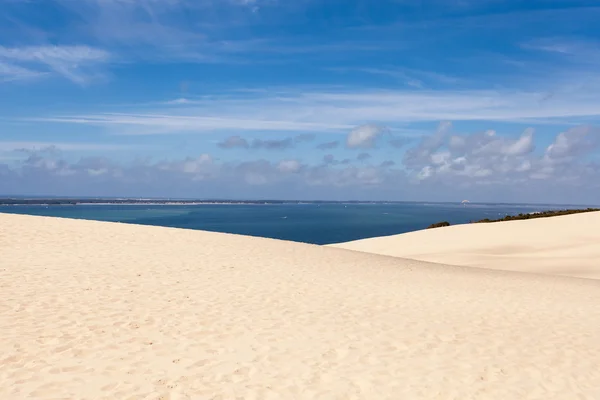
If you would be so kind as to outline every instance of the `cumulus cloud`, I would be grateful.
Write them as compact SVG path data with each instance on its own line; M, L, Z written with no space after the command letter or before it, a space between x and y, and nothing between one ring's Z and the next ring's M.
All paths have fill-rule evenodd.
M373 148L376 141L383 131L383 128L375 125L362 125L352 130L348 135L346 140L346 144L348 148Z
M356 158L358 159L356 160L363 161L371 158L372 156L368 153L363 152L363 153L358 154Z
M525 130L517 140L514 140L498 137L495 131L489 130L482 133L465 137L455 136L451 137L451 147L455 149L467 149L472 148L478 155L495 155L499 154L507 156L521 156L531 153L534 149L534 139L533 141L534 130L530 128Z
M405 154L404 159L404 164L410 168L414 168L429 162L432 153L433 153L443 146L448 133L452 126L450 122L441 122L436 131L432 136L425 136L417 146L408 150Z
M546 149L543 157L534 163L535 169L532 168L531 178L541 180L546 180L552 178L558 181L581 181L585 179L590 179L589 185L594 185L598 179L593 175L600 173L600 167L592 161L586 161L586 156L597 150L600 146L600 128L589 126L578 126L558 134L553 142Z
M212 195L229 191L237 194L251 191L251 187L283 187L280 185L293 185L299 188L305 188L327 185L331 187L357 187L364 184L371 185L384 179L377 174L382 171L376 168L362 168L347 166L348 160L338 161L331 156L326 159L327 163L338 165L340 169L326 167L322 165L305 165L296 159L286 159L276 162L261 160L234 162L222 162L207 154L175 160L164 160L153 162L149 159L127 164L119 163L103 157L86 157L74 162L70 162L62 158L60 152L41 152L29 154L18 163L10 165L2 165L2 176L8 177L0 181L0 192L13 192L14 188L26 189L27 194L35 193L39 194L106 195L110 193L124 196L134 190L163 190L162 195L185 192L186 196L207 197L201 188L212 188ZM148 192L141 192L133 195L141 195ZM287 195L284 190L280 195ZM110 187L111 192L106 191Z
M427 181L465 186L482 185L501 187L512 185L526 185L534 181L561 182L571 185L588 185L599 170L597 165L577 158L599 144L592 127L577 127L557 135L554 141L542 155L535 154L534 133L533 129L527 129L515 138L500 137L492 130L465 135L450 135L447 125L434 134L423 139L418 146L406 152L403 163L412 176L419 182Z
M600 129L588 126L580 126L561 133L557 136L554 142L546 149L546 156L550 159L554 160L565 159L569 159L587 154L597 149L600 143Z
M39 171L48 172L54 175L61 176L66 176L74 174L76 172L72 165L64 160L50 157L45 157L40 154L32 154L23 162L22 169L25 171Z
M512 137L501 137L492 131L463 134L451 132L449 124L443 124L437 131L406 151L401 166L390 160L374 165L359 163L353 164L347 159L339 160L332 154L327 154L315 164L306 164L295 158L285 158L277 161L251 160L233 162L218 160L207 153L179 159L154 161L145 159L128 163L118 162L105 157L85 157L75 161L68 161L59 148L51 147L18 153L23 158L0 165L0 193L76 195L139 195L198 197L236 197L309 198L354 198L452 200L460 190L461 197L492 201L515 201L594 202L600 193L600 166L591 152L599 147L597 127L577 127L558 134L552 143L541 151L534 151L534 131L528 130ZM365 153L358 158L368 158Z
M208 179L214 177L218 167L215 166L212 156L208 154L202 154L197 157L188 157L181 161L169 162L164 162L158 165L158 168L167 171L180 172L187 175L191 175L195 181Z

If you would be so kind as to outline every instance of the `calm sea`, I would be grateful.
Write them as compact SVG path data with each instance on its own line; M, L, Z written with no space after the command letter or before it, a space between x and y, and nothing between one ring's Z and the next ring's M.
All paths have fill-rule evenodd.
M509 215L561 208L576 208L563 206L471 204L465 206L458 204L420 203L366 204L338 204L224 205L86 205L64 206L0 206L0 212L118 222L223 232L265 237L317 244L327 244L401 233L422 229L433 223L444 221L456 224L487 218L498 218Z

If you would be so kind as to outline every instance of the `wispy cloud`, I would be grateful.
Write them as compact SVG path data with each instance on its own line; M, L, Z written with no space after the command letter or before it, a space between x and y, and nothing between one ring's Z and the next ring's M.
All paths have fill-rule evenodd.
M109 53L103 50L87 46L42 46L8 47L0 46L0 74L3 67L13 76L32 76L53 73L57 74L78 84L87 84L97 73L94 68L109 61L110 57Z
M564 90L558 87L550 98L547 91L475 90L454 91L412 90L386 91L376 90L354 91L275 91L261 91L245 93L241 95L231 94L196 100L193 104L185 104L136 113L77 114L33 118L38 121L98 126L103 127L112 133L129 134L186 133L217 131L273 131L338 132L346 134L352 129L359 125L377 124L390 127L393 131L401 128L406 123L425 121L494 121L538 123L578 123L581 119L600 120L600 92L593 87L600 88L600 81L598 86L588 85L587 90Z
M0 61L0 82L27 80L38 78L46 75L45 73L25 68L15 65Z
M150 59L168 62L180 61L205 62L218 62L239 53L254 52L265 48L260 38L249 39L229 36L228 28L239 26L255 20L254 14L261 8L273 5L274 1L225 0L221 1L207 0L192 1L188 0L83 0L79 1L63 0L56 0L62 7L76 17L74 21L74 30L89 41L120 50L131 59Z
M307 122L295 120L275 119L263 119L230 115L229 116L215 117L187 115L143 114L99 114L97 115L63 116L44 118L37 118L31 119L36 121L91 125L106 127L115 133L128 134L161 134L175 132L204 132L226 130L261 131L318 131L341 130L351 128L351 125L323 121Z
M105 151L124 150L131 149L132 146L124 145L118 145L98 143L57 142L29 141L0 141L0 152L10 152L14 151L31 152L49 149L55 149L59 151Z
M347 67L335 67L328 70L346 73L349 72L358 72L368 74L386 76L392 78L397 81L402 82L411 87L418 88L431 87L433 85L438 86L439 84L448 85L456 85L460 83L465 83L466 79L432 71L414 69L410 68L398 67L355 67L351 68Z
M543 38L527 41L521 44L522 49L546 53L560 58L564 61L583 66L590 66L590 64L597 66L600 64L600 41L595 41L587 39L577 38L571 38L552 37L548 38Z
M572 38L548 37L550 38L544 38L532 40L522 43L521 46L526 49L565 54L587 54L597 52L600 48L600 43L598 42L587 40Z
M72 43L75 36L78 42L102 48L110 48L112 53L128 61L151 60L171 63L181 61L205 63L222 62L232 63L257 62L282 62L281 58L307 57L316 54L380 51L399 48L406 45L397 40L377 40L354 38L337 38L323 41L323 37L273 34L268 28L280 26L293 17L298 17L298 12L310 2L286 2L274 0L123 0L50 0L43 4L20 2L22 9L12 15L7 11L14 29L35 42ZM29 9L33 12L44 12L47 6L69 21L68 28L42 32L28 20L17 18ZM247 29L261 26L261 34L247 35ZM265 55L260 60L254 56L259 53Z

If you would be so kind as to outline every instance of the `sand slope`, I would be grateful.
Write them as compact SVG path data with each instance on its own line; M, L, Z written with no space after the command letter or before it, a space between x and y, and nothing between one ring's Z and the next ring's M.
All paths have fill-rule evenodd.
M496 399L600 399L600 281L438 265L317 246L221 234L131 225L0 214L0 398L5 399Z
M386 237L380 237L333 245L335 247L372 253L446 264L496 269L571 276L600 279L600 212L585 213L554 217L483 224L470 224L431 229Z

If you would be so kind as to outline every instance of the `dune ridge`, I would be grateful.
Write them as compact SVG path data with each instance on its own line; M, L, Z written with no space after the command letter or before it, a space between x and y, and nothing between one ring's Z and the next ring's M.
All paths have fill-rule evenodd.
M335 248L207 232L101 222L0 214L0 398L16 399L458 399L599 399L600 391L600 281L595 280L444 265Z
M535 219L459 225L431 229L384 237L379 237L331 245L329 246L370 253L453 265L579 277L583 278L600 279L600 212L588 212L584 213Z

